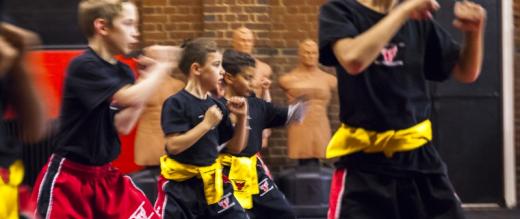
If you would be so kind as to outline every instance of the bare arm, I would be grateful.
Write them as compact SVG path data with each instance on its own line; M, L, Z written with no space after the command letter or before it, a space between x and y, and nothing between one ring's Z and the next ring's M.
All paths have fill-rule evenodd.
M114 120L114 124L117 130L120 134L127 135L130 133L137 123L141 114L144 109L145 105L137 105L139 106L134 106L125 108L116 114Z
M247 103L244 97L233 97L228 100L227 105L229 109L236 117L236 121L234 129L234 134L232 138L228 142L226 147L230 153L237 154L241 152L247 145L249 130L247 129L248 123L247 115L248 113Z
M470 83L475 81L479 75L481 70L483 55L483 46L486 12L481 6L467 1L461 2L457 2L455 6L455 11L456 19L453 24L457 28L465 33L464 43L458 61L453 70L453 74L454 78L463 83Z
M140 65L146 67L140 71L141 77L144 78L134 85L125 86L114 94L113 98L120 106L125 107L131 106L144 105L152 94L156 92L157 89L161 84L170 74L173 69L177 67L179 58L182 50L180 48L171 46L153 46L145 48L144 53L147 56L142 56L138 61Z
M5 38L6 42L16 50L17 57L12 62L11 68L7 70L8 74L6 77L7 85L8 100L13 106L21 125L20 134L22 141L32 143L37 141L44 137L45 131L45 118L43 114L43 107L42 103L38 97L30 75L37 71L33 68L32 63L27 63L27 54L29 49L39 44L39 37L34 33L7 23L1 23L1 31Z
M380 52L389 41L394 37L397 32L408 19L414 16L417 19L423 19L432 15L428 12L438 9L439 6L435 0L407 0L398 6L380 21L368 30L353 38L346 38L338 40L333 46L333 51L340 64L349 74L356 75L364 71L378 56Z

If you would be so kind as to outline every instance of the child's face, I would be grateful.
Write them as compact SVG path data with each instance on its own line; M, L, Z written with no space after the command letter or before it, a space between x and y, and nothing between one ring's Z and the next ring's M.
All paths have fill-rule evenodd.
M219 52L214 52L212 53L208 53L207 57L206 62L201 68L200 73L201 84L209 91L210 90L214 90L218 88L218 84L222 81L224 72L222 66L222 54Z
M254 75L254 70L256 70L252 67L246 67L241 70L243 71L234 76L230 76L233 78L233 83L232 81L231 87L238 96L241 96L246 97L250 95L251 89L251 80L253 79Z
M123 9L120 15L115 18L112 22L112 26L108 28L109 33L107 37L112 48L116 54L126 54L130 52L138 46L138 38L139 34L137 26L138 24L138 14L136 6L132 3L127 3L122 4Z

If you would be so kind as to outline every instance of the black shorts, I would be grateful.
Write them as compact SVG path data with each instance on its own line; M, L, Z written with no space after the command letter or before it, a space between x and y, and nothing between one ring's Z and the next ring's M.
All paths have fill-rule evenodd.
M329 206L328 219L460 219L465 218L460 201L456 195L453 187L446 174L438 174L410 173L405 176L395 176L379 174L358 169L336 169L333 178L329 200Z
M253 207L247 210L247 212L252 219L260 219L264 218L273 219L296 219L295 213L285 196L278 188L274 182L269 174L269 171L262 161L259 158L256 166L258 177L259 190L259 194L253 195ZM229 166L224 166L224 170L223 172L225 176L228 176L229 170Z
M155 205L155 209L163 218L182 219L247 219L248 215L233 195L233 190L232 185L228 182L224 182L224 194L219 202L214 204L208 205L205 197L203 183L201 179L194 177L185 181L179 182L165 179L161 176L158 183L158 196Z

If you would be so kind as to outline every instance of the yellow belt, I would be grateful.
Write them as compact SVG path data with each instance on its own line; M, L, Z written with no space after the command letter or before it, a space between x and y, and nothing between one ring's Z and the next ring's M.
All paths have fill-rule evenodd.
M327 147L326 154L326 158L334 158L362 151L366 153L372 153L383 152L388 157L392 157L395 152L408 151L421 147L432 140L432 129L430 120L426 120L409 128L398 130L390 130L382 132L369 131L362 128L358 128L350 127L346 124L342 124L332 137Z
M221 164L226 166L230 166L230 171L228 177L232 183L234 190L234 195L244 209L251 209L253 206L252 195L259 194L258 178L256 166L257 163L257 159L256 155L249 157L241 157L233 156L229 154L220 154L218 159Z
M163 155L160 159L161 175L167 179L180 182L194 177L198 177L202 178L203 183L204 187L204 192L208 205L215 204L220 200L224 193L223 189L222 170L222 166L219 162L215 162L215 163L209 166L196 166L187 164L183 164L174 160L169 158L167 155Z
M21 160L16 160L12 165L5 169L0 169L0 194L1 198L0 205L0 218L5 219L18 219L19 217L18 210L19 212L18 202L19 204L18 195L18 187L23 180L24 172L24 168L23 164Z

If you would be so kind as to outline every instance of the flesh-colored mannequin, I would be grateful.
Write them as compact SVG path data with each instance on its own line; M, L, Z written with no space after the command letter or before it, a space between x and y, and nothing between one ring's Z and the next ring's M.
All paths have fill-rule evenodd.
M299 63L297 67L290 72L280 77L279 84L284 91L290 104L297 98L305 98L308 102L307 111L302 123L293 123L288 126L288 152L289 158L294 159L325 158L325 150L331 135L331 131L327 114L327 108L331 98L332 94L336 89L337 83L337 79L333 76L319 69L318 64L318 48L316 43L311 40L306 40L299 44L298 57L299 55Z
M271 101L271 97L269 89L271 84L270 78L272 74L272 70L270 66L264 62L256 58L256 66L252 81L251 82L251 86L257 97L261 98L269 102ZM249 29L245 27L238 27L233 33L232 44L233 48L237 51L243 52L251 55L254 47L254 36L253 32ZM271 135L271 129L267 129L263 131L262 143L262 147L266 147L268 143L269 136Z
M169 97L184 88L185 84L181 81L172 77L168 77L168 79L163 82L155 95L154 94L145 107L139 121L136 135L134 156L134 160L137 165L144 166L159 166L160 157L165 154L165 148L164 136L161 127L161 114L163 102Z

